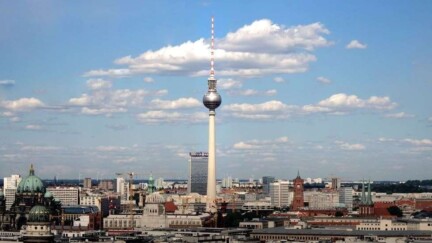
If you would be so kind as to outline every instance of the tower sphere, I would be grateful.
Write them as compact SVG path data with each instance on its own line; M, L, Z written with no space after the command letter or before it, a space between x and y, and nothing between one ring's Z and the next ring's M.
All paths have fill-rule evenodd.
M215 91L208 91L203 97L203 104L204 104L206 108L213 111L221 105L222 100L220 94Z

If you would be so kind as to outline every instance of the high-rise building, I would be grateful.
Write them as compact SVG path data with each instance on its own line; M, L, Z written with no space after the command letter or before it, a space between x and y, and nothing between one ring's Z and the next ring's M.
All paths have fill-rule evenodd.
M210 75L208 79L208 89L207 93L203 96L203 103L205 107L209 109L209 133L208 168L207 191L207 201L206 210L209 212L216 212L216 161L215 122L215 111L220 105L222 101L221 97L217 91L216 87L217 85L217 80L215 79L214 66L214 19L212 16L211 29L211 62Z
M294 190L293 188L294 193L294 197L291 206L290 210L298 210L303 207L304 207L304 181L305 180L301 179L299 172L298 172L297 176L293 181Z
M164 188L164 185L165 183L163 178L159 178L155 180L155 186L157 190Z
M4 177L3 181L4 185L3 187L3 191L6 201L6 210L9 210L11 206L14 202L15 200L15 196L17 189L18 186L22 179L20 175L12 175L9 177Z
M334 177L335 178L331 178L331 188L335 190L339 190L339 189L341 186L341 182L340 178Z
M83 183L83 187L86 188L91 188L92 186L92 179L90 178L85 178Z
M292 198L290 197L290 193L289 188L290 184L289 181L277 181L269 184L269 192L272 206L278 207L280 208L285 207L290 205Z
M228 178L223 178L222 183L222 187L225 188L232 188L233 186L233 181L232 177L226 177Z
M352 211L353 205L353 189L350 187L341 187L339 190L339 203L343 203L348 210L348 211Z
M98 188L105 190L112 190L114 189L114 185L113 180L112 180L106 179L108 180L101 180L99 183Z
M264 194L268 195L270 191L270 183L273 183L275 181L275 177L269 176L266 176L262 177L262 182L263 194Z
M208 153L202 152L197 152L193 153L189 153L190 157L189 158L189 170L188 189L188 193L198 193L202 195L206 195L207 190L208 170Z

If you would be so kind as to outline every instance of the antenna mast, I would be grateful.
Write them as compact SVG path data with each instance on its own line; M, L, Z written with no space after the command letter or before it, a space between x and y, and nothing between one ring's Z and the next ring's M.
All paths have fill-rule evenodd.
M210 77L214 78L215 71L214 70L214 18L212 15L211 22L211 64Z

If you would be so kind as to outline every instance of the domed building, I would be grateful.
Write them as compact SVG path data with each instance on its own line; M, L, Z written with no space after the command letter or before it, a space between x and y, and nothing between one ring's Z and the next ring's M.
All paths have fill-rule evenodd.
M61 204L57 202L51 192L46 192L46 188L40 178L35 175L35 171L32 164L28 176L22 180L18 185L14 203L12 205L9 211L3 213L8 216L0 217L0 224L3 228L6 227L11 229L20 230L22 226L26 224L29 219L30 210L37 205L45 206L49 212L49 219L51 222L60 220L58 216L61 214ZM1 205L0 207L0 216L1 214ZM1 197L0 199L0 205L1 203Z
M42 242L40 243L54 242L54 236L51 232L51 225L50 220L51 214L50 210L46 207L42 205L37 205L32 207L29 213L28 220L25 231L23 235L23 243Z

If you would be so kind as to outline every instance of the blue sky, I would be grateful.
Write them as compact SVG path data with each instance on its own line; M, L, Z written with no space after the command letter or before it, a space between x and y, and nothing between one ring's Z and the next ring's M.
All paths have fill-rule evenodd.
M172 178L187 178L187 152L207 150L207 112L201 103L202 95L206 92L210 56L209 45L211 16L215 17L216 48L215 53L218 89L224 101L217 111L217 177L258 178L265 175L273 175L279 178L293 178L299 169L303 177L323 177L338 176L345 180L366 178L381 180L429 179L432 166L432 79L431 75L432 3L427 1L271 1L197 1L41 1L0 1L0 177L16 173L26 174L30 163L34 163L37 174L44 178L100 177L111 178L118 172L136 171L139 178L147 178L151 172L155 177Z

